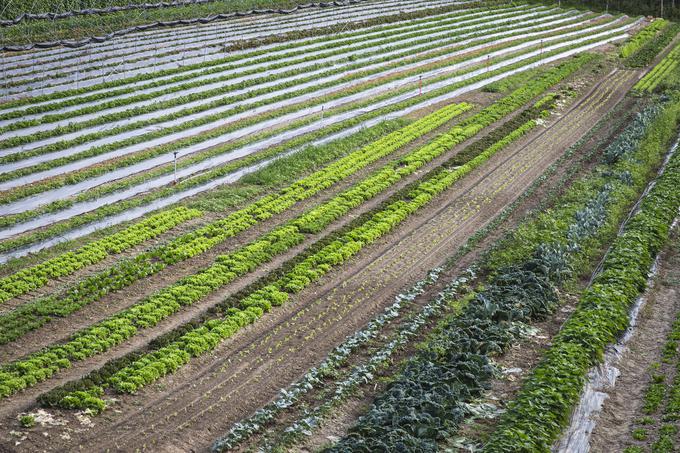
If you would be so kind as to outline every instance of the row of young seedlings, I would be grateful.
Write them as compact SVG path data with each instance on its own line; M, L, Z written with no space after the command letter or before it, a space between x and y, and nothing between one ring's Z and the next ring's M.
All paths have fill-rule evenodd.
M415 338L427 323L446 312L460 309L459 297L470 289L468 285L475 275L473 269L469 269L464 275L452 281L432 300L417 312L403 321L385 344L371 355L367 362L356 366L343 378L333 383L335 389L323 403L316 407L303 411L303 415L285 428L283 435L276 446L288 446L319 427L324 417L354 393L361 386L373 381L377 373L390 362L394 354ZM274 417L280 408L268 407L272 412L258 411L256 416L236 425L223 437L214 442L212 450L217 452L228 451L236 447L261 428L262 424ZM265 441L265 450L271 450L270 445ZM294 398L289 404L295 403ZM264 414L272 416L265 418Z
M199 355L217 346L221 341L221 329L225 326L231 326L222 332L228 336L233 334L234 325L229 316L232 312L238 316L244 311L260 312L285 302L291 294L299 292L336 266L357 253L365 246L390 231L411 214L432 200L435 196L488 159L492 153L482 153L465 164L453 170L442 170L400 195L322 248L298 262L286 273L264 286L238 298L234 306L226 310L227 318L210 320L157 350L130 361L122 369L107 377L101 384L114 387L120 391L134 391L181 366L194 355ZM420 151L421 157L403 158L397 172L409 167L416 169L423 165L422 157L439 155L468 136L476 134L483 126L478 123L484 117L488 123L496 121L517 108L549 86L564 78L555 71L539 83L529 84L481 113L479 118L472 117L466 124L457 127ZM375 188L376 182L370 180L370 184L361 184L348 191L346 196L342 196L292 222L299 230L315 232L348 210L362 193L380 190ZM60 399L53 395L51 401L60 400L66 395L62 394ZM211 326L218 330L211 332Z
M112 292L117 291L139 280L159 272L168 266L187 260L211 249L251 227L282 212L345 179L374 162L391 154L444 124L472 107L469 103L450 105L378 140L360 149L318 171L223 218L210 223L194 231L182 235L166 244L142 253L134 258L123 260L106 270L88 277L63 293L53 295L19 307L14 311L0 317L0 323L4 328L0 341L5 343L48 322L53 315L66 316Z

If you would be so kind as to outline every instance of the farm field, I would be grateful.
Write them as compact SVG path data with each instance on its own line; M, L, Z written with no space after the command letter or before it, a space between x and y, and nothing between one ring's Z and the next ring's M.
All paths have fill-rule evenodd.
M127 30L80 42L95 16L138 26L141 6L106 12L61 10L44 29L77 22L83 29L54 32L55 42L32 45L14 37L19 29L39 29L45 18L29 16L3 23L0 94L0 451L490 451L608 451L673 451L678 433L674 271L680 203L678 137L680 110L679 25L669 20L537 3L442 0L368 0L305 5L291 10L231 13L219 0L157 7L148 17L187 19L182 23ZM603 362L620 379L605 389L594 370ZM44 4L25 12L44 14Z

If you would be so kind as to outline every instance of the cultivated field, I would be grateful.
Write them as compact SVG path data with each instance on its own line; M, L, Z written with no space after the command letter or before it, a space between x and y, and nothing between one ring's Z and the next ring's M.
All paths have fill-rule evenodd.
M672 303L678 229L672 225L680 206L680 157L675 151L680 112L679 26L666 20L561 8L551 4L442 0L372 0L310 6L287 14L267 13L138 31L88 44L0 53L0 451L476 451L603 451L615 443L620 451L674 451L678 426L675 409L677 329L649 303L649 325L623 335L651 291L659 291L660 307L674 316L680 305ZM622 370L624 393L588 372L603 360L609 369ZM650 269L672 235L659 265L667 283L648 285ZM607 354L613 343L625 350L629 336L648 355ZM647 370L657 353L667 358L660 377ZM648 339L668 334L670 345L656 352ZM586 403L610 390L612 406ZM639 411L657 418L644 425Z

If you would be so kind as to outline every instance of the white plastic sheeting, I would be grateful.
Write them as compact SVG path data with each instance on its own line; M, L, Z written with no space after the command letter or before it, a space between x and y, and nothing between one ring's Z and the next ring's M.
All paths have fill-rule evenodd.
M135 81L129 81L118 88L128 87L126 88L138 87L143 88L147 87L151 82L155 83L167 81L166 85L155 88L157 90L162 90L166 86L171 86L186 82L188 81L172 83L171 80L180 75L184 77L189 76L193 76L192 80L199 80L211 77L213 74L203 75L206 71L233 67L234 63L218 64L220 63L201 68L188 70L165 76L156 77L151 80ZM70 95L55 101L47 101L31 103L30 106L43 106L47 104L63 102L65 100L73 100L95 94L99 95L109 93L111 89L96 89L96 84L93 90L82 93L78 93ZM257 49L271 49L267 56L278 53L277 49L281 49L287 46L278 43L261 46ZM291 43L302 46L315 40L303 39L291 41ZM0 109L0 112L12 112L25 109L28 107L22 106L4 109ZM337 38L324 39L324 42L329 42L342 41L348 39L344 34ZM231 52L230 56L253 53L253 48L248 50ZM151 60L148 65L153 69L155 60ZM371 30L382 30L382 27L372 27ZM248 60L246 55L241 61L252 61L252 59ZM107 99L115 99L123 96L107 97ZM467 14L460 17L470 16Z
M253 172L270 161L266 161L252 167L245 168L240 171L212 181L203 185L192 188L155 201L147 205L138 207L94 223L64 233L57 237L30 245L24 248L0 255L0 263L38 251L68 240L76 239L103 228L138 218L148 213L173 204L186 198L237 180L244 175ZM446 94L415 105L407 109L374 119L362 126L369 126L383 120L402 116L425 107L435 105L455 98L466 92L472 91L516 73L558 60L598 47L607 43L627 38L626 32L619 35L609 37L601 41L576 48L548 57L502 74L496 75ZM332 137L328 137L320 142L325 142L352 133L349 131L345 131ZM48 219L48 216L43 216L43 225L48 225L60 219ZM18 224L15 231L22 230ZM20 233L15 232L5 237ZM356 126L355 130L361 126Z
M115 40L101 43L95 43L83 48L57 48L41 50L19 54L10 54L6 56L6 64L13 65L24 63L33 60L39 62L50 61L56 58L75 57L87 54L92 51L106 55L138 45L153 42L163 43L172 40L181 40L191 36L199 36L215 33L223 33L231 30L244 31L258 31L267 32L273 30L278 25L287 26L293 24L299 24L317 20L322 21L339 16L356 16L361 17L362 14L375 14L377 6L384 4L386 9L390 10L395 5L402 3L406 6L422 4L422 9L429 9L429 2L425 0L414 0L403 2L396 0L388 0L380 3L371 3L334 8L329 10L315 10L300 12L290 16L282 17L278 15L261 16L255 21L249 17L205 24L190 24L164 29L154 29L127 35ZM449 1L445 4L456 4L460 2Z
M334 70L337 74L301 84L267 93L266 97L260 96L256 99L263 99L340 79L347 75L342 68L363 63L362 71L376 68L421 55L418 47L404 48L392 51L382 52L386 45L379 45L364 52L369 57L362 57L360 53L350 54L357 57L349 61L345 60L348 53L263 72L270 81L222 94L213 96L144 114L120 119L116 121L49 138L24 145L0 150L0 157L14 154L83 135L134 123L148 119L153 119L203 105L260 89ZM491 38L517 34L523 31L528 32L532 29L574 20L574 15L568 17L552 16L539 20L525 19L532 26L514 28L498 33L492 33L502 27L492 27L481 37L478 31L463 34L451 40L441 42L440 51L453 45L457 46ZM69 125L78 121L87 121L102 116L125 111L138 107L149 107L151 100L142 101L52 123L46 122L42 124L6 133L6 137L28 136L34 133ZM222 88L252 79L251 74L224 81L180 91L182 96L201 93L211 89ZM294 69L302 69L327 62L327 67L276 80L273 76ZM34 159L14 163L10 166L12 170L51 160L49 153ZM547 32L536 32L499 40L484 45L489 46L509 41L549 33ZM179 93L169 93L153 100L154 103L170 100L177 97ZM427 40L446 37L449 31L424 36ZM375 64L370 64L375 60L384 59L392 55L405 55L404 56ZM253 66L245 66L228 72L233 74L246 70L251 71ZM450 57L475 50L467 47L460 51L451 53ZM207 111L200 116L222 111L232 107L224 107ZM382 75L418 66L412 64L382 74ZM562 27L556 27L552 32L582 25L574 24ZM445 57L437 57L425 61L429 62L437 61ZM373 75L360 80L370 80L380 76ZM8 171L5 167L0 166L0 173ZM462 39L471 35L478 36L472 39ZM556 20L541 22L556 17L563 17ZM405 44L415 40L407 39L401 42ZM140 90L137 94L145 94L145 90ZM342 84L348 86L357 81ZM490 26L498 21L493 21Z
M148 42L138 39L132 41L127 45L111 51L103 51L89 47L85 50L79 50L66 55L58 55L47 59L41 58L36 54L32 58L28 57L21 61L0 64L0 72L4 71L7 76L12 76L33 73L42 73L49 70L66 69L76 66L82 71L93 65L102 65L106 62L120 63L127 61L122 57L131 57L135 60L146 57L153 57L158 50L164 53L173 52L180 53L185 50L214 45L219 49L224 45L250 37L259 38L287 31L298 31L301 25L308 23L309 19L298 18L290 22L277 21L265 28L259 23L251 23L240 27L231 23L222 23L220 27L210 30L203 30L184 35L161 39L157 37ZM377 12L382 14L389 11L396 12L401 8L409 6L408 2L404 4L391 2L387 2L379 11L372 11L365 9L361 11L343 13L342 17L344 21L351 19L362 20ZM319 15L312 18L317 26L325 26L328 19ZM439 17L463 12L464 10L454 12L430 17ZM435 5L448 5L452 3L436 3ZM337 15L339 11L332 14Z
M10 77L6 77L6 81L14 83L25 82L18 85L5 88L1 85L0 95L7 95L10 99L25 94L27 90L38 90L40 95L71 88L80 88L94 85L100 83L130 77L145 71L139 70L134 63L129 64L126 57L119 57L116 65L100 65L88 71L82 71L78 70L47 78L43 77L38 80L32 81L37 78L36 74L29 74ZM220 53L206 54L198 50L192 52L193 58L186 58L188 53L184 52L184 57L178 61L157 64L154 69L159 70L172 69L213 59L221 58L225 55ZM346 22L335 20L327 23L315 23L308 25L301 24L293 27L286 31L296 31ZM250 39L258 37L258 34L241 34L241 39ZM422 8L402 8L398 10L405 13L418 10ZM385 14L376 14L376 18ZM285 28L279 32L286 32Z
M223 66L231 69L196 77L188 80L135 91L134 95L157 93L170 88L198 82L204 82L199 86L180 91L182 96L199 93L252 79L252 75L231 78L227 81L210 81L263 67L262 76L270 77L278 74L296 69L302 69L323 63L328 63L328 67L314 72L321 72L329 70L333 67L340 67L355 65L369 58L361 55L380 53L370 58L383 58L390 55L413 51L409 57L415 57L419 47L404 48L388 52L379 52L389 46L399 46L428 39L438 38L444 43L452 30L460 31L473 30L476 35L480 32L476 28L482 24L465 26L469 22L481 20L476 17L465 20L460 20L457 26L437 27L421 34L416 38L385 38L365 39L363 46L375 41L377 45L355 50L355 44L340 45L336 48L317 50L320 46L314 45L301 46L294 49L296 55L288 56L290 49L268 53L267 57L279 55L285 56L279 60L251 64L260 59L260 56L246 58ZM40 131L66 125L76 120L84 121L101 116L123 111L140 106L148 106L150 102L159 102L176 98L178 92L161 95L153 99L128 104L54 122L49 122L36 126L20 129L22 135L28 135ZM575 14L562 13L533 19L533 15L522 15L516 19L526 18L525 22L533 25L523 28L514 28L503 33L485 34L484 39L496 36L544 26L555 25L565 21L575 20ZM99 100L58 109L41 114L23 115L19 118L8 120L0 120L0 127L13 123L67 112L103 103ZM504 24L507 19L492 20L497 15L489 15L488 20L483 26L501 25L487 30L491 32L502 27L509 28ZM302 57L307 58L315 55L321 57L312 61L293 64ZM131 96L129 94L106 98L106 102ZM279 66L288 62L293 63L276 69L265 69L271 65ZM341 51L345 52L329 57L322 57L326 53ZM452 42L474 33L468 33L455 37ZM18 130L7 134L8 137L19 136ZM352 61L345 61L350 54L354 57ZM201 99L206 102L219 96ZM277 84L278 80L272 80L268 85ZM0 152L0 156L13 153ZM299 74L298 78L305 77L305 74ZM315 73L308 71L307 75Z
M595 34L590 30L583 30L573 33L577 35L587 34L584 37L546 47L482 68L426 86L426 90L432 90L473 77L480 74L507 66L542 53L625 30L633 26L629 24ZM93 157L87 158L58 167L11 180L0 184L0 191L41 180L47 177L54 176L73 171L116 157L132 153L139 150L139 145L133 145ZM205 149L287 121L291 121L319 111L319 106L312 106L286 115L259 123L185 148L180 151L182 155L194 153ZM421 75L415 75L328 102L323 106L330 108L369 97L418 81ZM224 123L224 119L216 122L161 137L144 143L144 147L155 146L210 130ZM314 98L319 95L314 93L249 110L245 113L232 116L234 121L265 112L275 107ZM29 200L22 200L2 207L1 212L16 213L35 208ZM167 162L173 152L140 163L146 169ZM423 73L423 78L431 77L454 71L460 67L453 66ZM392 104L411 97L418 93L407 93L375 104L380 106ZM108 173L113 178L119 170L124 175L131 174L132 166ZM530 41L510 49L517 50L537 44L539 41ZM41 194L39 204L49 203L50 197L45 197ZM509 51L504 49L488 54L492 56L502 54ZM139 135L142 131L126 133L127 136ZM486 59L486 55L472 60L478 62ZM64 152L77 152L79 148L75 147ZM60 199L69 196L62 193ZM182 120L191 120L191 116Z

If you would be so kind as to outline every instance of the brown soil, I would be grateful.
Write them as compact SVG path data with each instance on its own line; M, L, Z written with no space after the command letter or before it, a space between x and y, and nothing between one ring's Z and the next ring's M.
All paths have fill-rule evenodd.
M123 398L101 417L95 420L95 426L83 432L70 431L71 440L59 438L62 429L51 430L50 439L32 435L22 443L23 449L62 451L79 446L85 449L176 451L203 450L234 422L246 416L272 399L280 389L298 378L311 366L317 363L336 345L384 308L401 288L422 277L427 270L443 262L451 250L493 219L501 209L511 203L540 174L622 97L630 86L634 73L621 71L598 86L550 128L530 136L494 156L487 164L459 182L416 216L409 219L394 232L363 251L342 270L323 279L320 284L303 291L290 302L222 344L211 354L193 361L190 365L134 396ZM36 395L55 384L41 384L14 399L1 411L9 420ZM73 369L56 379L63 382L67 374L71 379L85 370ZM206 301L206 306L220 300L221 296ZM132 341L135 348L148 339ZM14 439L4 437L5 446Z
M659 262L658 273L651 286L645 293L646 303L640 313L635 331L617 367L621 373L616 382L615 387L607 391L608 397L605 401L602 411L595 420L596 424L590 442L591 451L598 452L623 451L626 446L636 443L631 438L632 423L643 414L641 410L644 400L644 393L648 386L650 366L654 363L661 363L661 368L657 373L664 373L667 377L666 382L671 383L675 367L661 362L661 352L676 315L680 312L680 233L677 227L670 245L662 252Z

